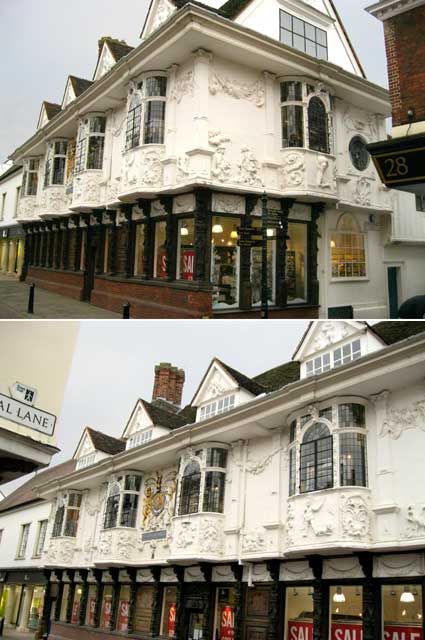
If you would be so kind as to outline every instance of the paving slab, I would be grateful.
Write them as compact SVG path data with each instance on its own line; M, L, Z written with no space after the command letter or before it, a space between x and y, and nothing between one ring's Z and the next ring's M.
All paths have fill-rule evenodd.
M27 313L30 282L20 282L13 278L0 275L0 319L120 319L121 315L95 306L86 302L82 302L35 287L35 293L34 314Z

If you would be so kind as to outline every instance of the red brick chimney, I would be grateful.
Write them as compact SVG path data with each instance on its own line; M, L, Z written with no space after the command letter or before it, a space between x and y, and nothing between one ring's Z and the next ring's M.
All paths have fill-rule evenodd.
M155 377L152 397L152 401L164 400L173 405L179 407L181 406L183 388L185 380L185 374L183 370L173 366L169 363L161 363L155 366Z

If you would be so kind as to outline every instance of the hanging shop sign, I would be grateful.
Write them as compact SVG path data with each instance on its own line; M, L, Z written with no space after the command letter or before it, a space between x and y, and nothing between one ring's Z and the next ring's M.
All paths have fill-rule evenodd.
M44 434L48 436L52 436L54 431L56 420L56 416L37 408L0 393L0 417Z

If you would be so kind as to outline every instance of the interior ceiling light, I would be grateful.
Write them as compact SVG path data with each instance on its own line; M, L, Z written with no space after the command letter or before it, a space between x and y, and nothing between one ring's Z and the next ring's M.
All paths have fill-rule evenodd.
M186 225L182 225L181 227L180 234L182 236L188 236L189 234L189 232Z
M400 598L400 602L406 603L410 603L415 602L415 598L413 594L410 590L409 587L404 587L403 593L402 593Z
M236 225L234 225L234 227L230 234L230 238L235 239L239 238L238 237L238 235Z
M221 224L220 223L218 218L216 218L215 221L215 223L212 228L212 233L217 234L223 233L223 228Z
M335 595L334 593L333 600L334 602L343 603L347 600L346 599L341 587L337 587L336 590Z

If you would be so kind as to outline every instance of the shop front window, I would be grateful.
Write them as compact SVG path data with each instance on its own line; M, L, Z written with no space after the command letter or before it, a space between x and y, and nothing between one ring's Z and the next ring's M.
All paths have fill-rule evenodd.
M154 278L166 279L167 275L166 245L166 221L160 221L155 223L155 245L154 268Z
M175 636L176 608L177 592L176 587L165 587L164 591L163 606L161 629L161 636L171 637Z
M70 585L67 583L65 583L62 596L60 614L60 621L65 622L66 622L67 605L69 593Z
M331 614L330 627L330 640L336 640L340 638L350 640L361 640L363 632L363 625L362 616L363 609L362 586L345 586L332 586L330 589L330 610Z
M268 303L272 305L275 304L275 291L276 273L275 269L276 261L276 230L270 227L267 231L267 273L268 295ZM251 273L252 295L252 302L253 306L257 306L261 305L262 293L262 247L253 247L251 250ZM252 226L261 229L263 224L258 219L254 221Z
M422 597L422 589L421 585L386 585L382 587L383 613L383 636L384 640L423 640L422 623L423 614Z
M313 591L312 587L301 587L295 586L286 588L286 604L285 621L286 619L284 640L310 640L313 636Z
M337 229L331 234L330 246L331 252L331 272L332 278L365 278L367 275L365 237L361 231L360 226L356 219L350 214L344 214L340 219L337 225Z
M89 588L86 613L86 625L94 626L95 620L96 593L96 586L92 584Z
M152 619L152 614L154 603L154 588L150 585L140 585L137 590L136 599L136 604L134 620L134 632L140 632L146 635L150 634Z
M286 268L286 278L288 282L288 303L295 304L306 303L308 298L307 289L307 225L298 223L289 223L288 230L289 239L287 239Z
M144 258L144 252L145 230L145 224L139 224L136 226L135 241L135 248L134 271L134 276L142 276L144 272L144 268L143 264Z
M238 237L235 227L240 225L239 219L228 217L218 216L214 216L212 220L212 231L211 272L211 281L214 287L213 298L213 308L218 309L223 309L233 307L237 307L239 302L239 250L237 245Z
M71 623L74 624L78 624L79 618L79 613L82 591L82 587L79 585L76 586L72 610Z
M102 628L109 628L110 621L111 617L112 597L112 586L104 586L103 592L103 596L101 613L100 626Z
M217 591L216 619L215 638L217 640L234 640L234 634L235 609L236 591L234 586L229 588L218 588Z
M41 616L42 618L45 591L44 587L40 586L34 587L32 600L30 608L30 612L28 624L28 628L35 631L37 630Z
M129 603L130 601L130 587L127 585L123 585L120 590L119 605L118 609L117 624L117 631L127 632L128 628Z
M193 281L194 271L194 235L195 231L194 226L194 219L183 219L179 221L178 232L178 244L177 267L177 278L184 280Z

